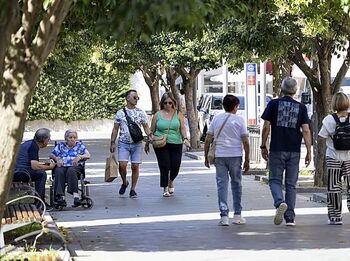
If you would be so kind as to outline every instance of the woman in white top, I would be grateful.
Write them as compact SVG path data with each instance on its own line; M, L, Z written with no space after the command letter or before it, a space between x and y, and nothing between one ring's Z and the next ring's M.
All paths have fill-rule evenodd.
M326 161L328 180L328 190L327 194L328 210L328 225L342 225L342 196L341 192L342 188L342 179L344 176L344 179L347 184L348 197L347 204L350 209L350 198L349 194L350 176L350 150L335 150L332 138L335 133L336 126L336 122L332 114L330 114L323 119L321 129L318 135L321 137L326 139ZM348 111L350 103L347 95L341 92L334 95L331 103L332 109L341 122L349 121L348 115Z
M228 184L231 183L231 187L233 198L234 217L232 222L235 224L243 224L247 221L241 216L242 205L241 204L242 186L241 182L242 176L242 159L243 155L242 144L244 149L245 159L243 165L244 172L249 170L249 144L248 133L244 119L236 114L239 107L239 99L233 95L226 95L223 100L223 106L226 112L215 115L207 133L204 150L205 152L205 166L209 167L208 153L210 144L215 138L216 146L215 157L216 179L218 194L218 202L221 218L219 225L225 226L229 225L229 208L227 203L228 191Z

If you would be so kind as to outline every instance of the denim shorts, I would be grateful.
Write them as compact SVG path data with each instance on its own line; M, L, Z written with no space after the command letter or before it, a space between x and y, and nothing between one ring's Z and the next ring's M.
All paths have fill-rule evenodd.
M118 161L129 161L129 157L131 159L131 163L135 163L138 164L142 163L142 159L141 161L142 155L142 142L136 143L124 143L120 141L118 141Z

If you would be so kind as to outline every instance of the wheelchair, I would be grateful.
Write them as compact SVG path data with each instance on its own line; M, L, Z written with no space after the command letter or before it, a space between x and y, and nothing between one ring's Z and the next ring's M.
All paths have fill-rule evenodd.
M90 209L92 208L94 203L90 196L89 186L90 182L89 181L85 179L85 161L81 161L78 163L82 166L82 170L80 174L79 172L78 179L78 191L80 195L80 202L82 203L79 205L86 209ZM67 202L66 201L62 202L57 202L56 197L57 199L56 194L54 188L55 176L55 172L56 166L52 171L52 183L50 186L50 206L58 210L62 210L67 206ZM56 143L55 141L55 145L56 147Z

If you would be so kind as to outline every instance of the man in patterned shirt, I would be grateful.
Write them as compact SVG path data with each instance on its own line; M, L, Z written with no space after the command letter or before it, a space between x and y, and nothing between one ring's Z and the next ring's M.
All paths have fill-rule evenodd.
M120 130L118 142L118 152L119 172L123 182L120 188L119 193L120 196L124 195L129 183L127 179L127 165L130 157L132 174L130 192L129 194L130 198L137 198L137 194L135 190L139 175L139 165L141 164L142 148L142 141L134 143L130 135L126 117L124 110L122 108L116 112L115 121L111 136L110 152L114 154L116 145L115 143L119 130ZM126 112L131 119L133 121L141 127L142 126L149 139L151 134L145 112L136 107L139 98L136 90L130 90L126 92L125 96L127 103L125 108Z
M295 215L294 211L296 198L296 184L298 179L300 155L300 151L302 138L304 139L307 150L305 161L306 166L310 165L311 157L311 133L309 127L309 120L306 106L292 98L297 90L297 83L295 79L288 77L282 81L281 90L283 97L270 101L261 117L264 121L262 133L262 143L260 147L262 156L268 162L269 170L269 184L276 209L276 214L274 220L275 225L280 225L284 218L287 226L295 226ZM270 154L266 145L271 127L271 133ZM282 187L283 179L283 172L285 172L285 197L283 197Z

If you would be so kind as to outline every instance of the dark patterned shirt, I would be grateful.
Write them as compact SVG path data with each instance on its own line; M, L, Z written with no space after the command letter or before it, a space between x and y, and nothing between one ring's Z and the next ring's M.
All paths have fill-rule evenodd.
M302 131L301 126L304 124L309 124L309 120L306 106L299 102L288 96L284 96L284 97L276 99L271 100L268 104L261 118L270 122L271 124L271 136L270 151L277 151L300 152L301 143L302 139Z

